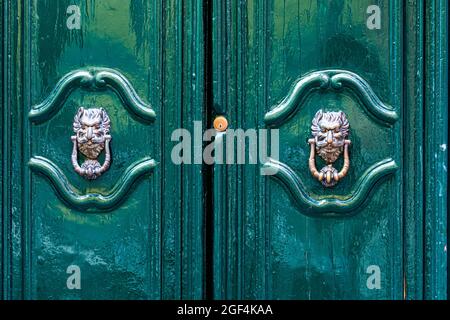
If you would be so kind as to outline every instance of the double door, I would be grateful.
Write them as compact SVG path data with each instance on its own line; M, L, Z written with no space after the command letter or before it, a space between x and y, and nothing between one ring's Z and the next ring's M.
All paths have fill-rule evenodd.
M398 299L446 298L447 264L447 142L448 118L447 33L448 5L446 1L310 1L291 0L207 1L146 1L142 0L74 1L2 1L2 59L1 242L1 292L4 299ZM223 147L225 161L204 161L209 142L202 134L215 126L215 145ZM261 147L261 132L269 132L268 157L251 158L252 146ZM242 163L235 161L240 151Z

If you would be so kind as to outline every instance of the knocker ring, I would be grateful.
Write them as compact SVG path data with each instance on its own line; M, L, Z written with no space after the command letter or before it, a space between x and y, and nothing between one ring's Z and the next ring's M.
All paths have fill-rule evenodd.
M319 109L312 122L312 132L313 138L307 140L311 147L309 161L309 168L314 178L321 182L324 187L333 187L343 178L347 175L350 168L349 147L352 141L345 139L348 137L350 128L346 115L342 111L336 112L324 112ZM337 160L342 152L344 153L344 161L343 168L339 171L333 167L334 162ZM318 172L315 161L316 153L328 164Z
M89 180L95 180L110 168L111 161L110 142L112 138L109 134L110 128L110 119L106 112L103 108L97 109L88 109L80 108L74 118L73 128L75 133L71 138L73 145L73 149L71 159L75 172ZM81 166L78 162L78 150L87 158ZM103 165L99 164L98 157L105 149L105 160Z

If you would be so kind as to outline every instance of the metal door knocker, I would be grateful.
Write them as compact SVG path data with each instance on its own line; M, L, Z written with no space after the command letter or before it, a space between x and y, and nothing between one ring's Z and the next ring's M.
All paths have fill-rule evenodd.
M349 151L348 150L351 141L346 139L348 137L350 128L348 120L344 112L325 112L319 110L312 121L312 132L313 138L308 140L311 147L309 162L309 167L312 175L326 187L333 187L343 178L347 175L350 167ZM315 158L316 152L328 164L319 171L316 169ZM344 162L342 170L338 172L333 166L334 162L338 159L342 152L344 152Z
M103 108L84 109L82 106L74 117L73 128L75 135L70 138L73 142L73 150L71 159L75 171L83 177L89 180L95 180L110 168L111 160L110 145L111 137L109 134L110 130L110 118ZM78 150L87 158L81 166L78 162ZM105 151L105 160L103 165L100 165L98 158L104 149Z

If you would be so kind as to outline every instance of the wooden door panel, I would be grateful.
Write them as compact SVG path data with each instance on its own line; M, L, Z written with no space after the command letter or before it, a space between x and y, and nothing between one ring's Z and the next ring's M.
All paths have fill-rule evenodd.
M249 166L241 168L216 168L216 221L215 248L222 248L215 261L216 273L215 296L223 298L337 299L400 299L403 295L402 220L403 169L402 164L403 119L402 112L403 79L402 58L402 2L394 1L381 3L381 30L369 30L366 24L370 1L264 1L235 2L226 7L216 1L213 16L218 22L213 34L216 40L227 36L226 46L218 41L214 48L214 68L217 80L230 79L226 85L219 84L215 86L216 111L227 116L233 128L276 128L280 130L280 161L264 164L280 169L273 178L260 176L257 168ZM318 109L345 112L350 123L352 146L350 150L351 166L349 174L333 188L326 188L312 177L308 167L309 147L307 142L311 135L311 122ZM381 271L381 289L372 291L367 287L368 269L376 265ZM225 276L224 268L230 271Z
M2 206L14 213L5 224L6 230L15 236L7 240L13 251L4 250L7 262L12 267L3 269L5 280L4 295L8 298L56 299L156 299L201 298L203 294L203 198L201 166L195 165L185 168L173 164L170 157L172 131L181 127L189 128L194 120L203 121L203 54L195 46L203 47L202 5L177 2L112 1L27 1L16 4L8 2L3 8L8 33L17 37L6 42L13 58L7 62L8 86L18 88L10 95L17 96L6 104L3 114L9 120L4 122L19 138L7 137L11 143L11 157L8 169L18 174L7 178L8 189L19 191L11 193L12 203ZM104 108L109 117L110 125L112 164L98 179L90 180L75 172L71 159L74 116L80 108ZM81 288L70 288L66 283L76 266L81 272ZM104 151L98 159L101 165L105 159ZM79 152L79 166L85 161ZM194 184L188 191L181 186ZM79 12L79 28L75 21Z
M0 12L2 43L1 98L0 199L0 298L7 299L447 299L448 91L448 1L320 0L175 1L115 0L2 1ZM175 164L172 160L174 130L182 128L198 136L197 120L206 128L218 114L228 119L228 130L215 136L227 146L232 129L279 129L279 155L256 164ZM331 187L319 182L310 159L313 119L319 110L344 112L350 125L349 170ZM103 108L110 121L112 163L98 178L74 164L74 118L80 108ZM331 165L338 170L345 168L344 153ZM316 155L314 164L319 171L328 164ZM193 143L192 156L197 159L202 149ZM108 164L105 148L96 161ZM78 148L78 166L87 159ZM259 145L247 135L248 144Z
M447 35L448 5L446 1L422 2L380 1L375 4L370 1L288 1L213 2L213 87L215 112L228 118L231 129L279 129L279 157L257 166L214 166L214 298L281 299L399 299L446 298L444 284L447 278L446 250L447 158L448 39ZM312 176L309 163L312 120L319 109L326 111L344 111L350 124L350 172L332 188L325 187ZM278 169L273 177L261 176L260 168ZM374 14L379 9L379 27L369 28ZM375 272L381 277L378 285L372 283ZM337 160L337 168L343 165L342 160Z

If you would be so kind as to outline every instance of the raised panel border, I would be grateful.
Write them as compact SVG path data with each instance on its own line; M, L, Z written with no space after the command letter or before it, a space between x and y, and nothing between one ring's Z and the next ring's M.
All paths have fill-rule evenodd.
M384 178L389 175L394 173L398 168L396 162L391 159L385 159L368 168L360 178L348 196L340 197L329 197L322 199L315 199L310 197L299 177L289 166L280 162L272 160L265 164L263 168L271 172L277 172L273 177L282 183L293 198L297 206L303 214L313 217L322 216L327 216L331 217L336 215L343 216L351 215L366 202L369 195L377 184Z
M147 123L153 121L156 117L154 110L139 97L131 84L124 75L114 69L93 67L74 71L63 76L49 95L42 103L32 107L28 115L29 120L37 125L47 122L63 107L66 100L74 90L81 88L95 92L111 89L118 95L126 109L140 121ZM136 162L129 167L108 194L80 194L70 183L60 168L50 160L39 155L31 158L28 164L32 170L43 175L49 180L60 199L72 208L86 212L105 212L113 210L124 201L134 183L145 175L151 173L157 165L156 161L147 157Z
M91 67L93 68L81 69L69 73L59 80L55 87L46 99L41 103L32 107L29 116L30 121L37 123L42 123L51 119L62 107L65 101L74 90L81 88L92 91L102 91L109 88L116 92L119 97L128 111L142 121L149 122L155 120L156 116L155 112L151 106L143 101L138 95L129 81L119 72L112 69Z
M58 166L49 160L43 157L34 157L29 161L29 166L36 172L43 174L50 182L53 188L65 203L74 208L88 212L110 211L118 207L126 198L127 194L129 194L134 184L141 178L150 173L158 165L152 158L145 158L136 162L128 167L115 185L108 194L80 194L75 187L71 185L67 178Z
M390 106L382 102L367 82L358 75L352 72L344 70L324 70L307 74L296 81L288 95L276 106L265 115L264 120L267 126L276 127L281 125L291 118L301 107L306 98L316 89L340 91L346 88L353 92L361 101L363 106L367 112L384 125L390 125L396 122L399 118L398 113Z
M379 123L385 126L391 126L400 119L398 113L390 106L382 102L368 83L360 76L352 72L344 70L323 70L310 73L297 80L288 94L279 104L266 113L264 120L268 127L279 127L291 119L301 108L307 97L317 89L326 90L342 91L346 87L359 98L362 105L369 115ZM383 177L393 174L399 167L393 159L389 158L376 163L366 170L348 196L343 198L331 197L320 199L313 199L306 190L299 176L287 165L278 161L271 160L264 164L264 168L276 172L271 177L282 183L294 199L296 205L303 214L310 216L323 216L350 215L365 203L366 198L374 187Z

